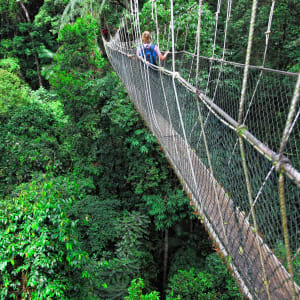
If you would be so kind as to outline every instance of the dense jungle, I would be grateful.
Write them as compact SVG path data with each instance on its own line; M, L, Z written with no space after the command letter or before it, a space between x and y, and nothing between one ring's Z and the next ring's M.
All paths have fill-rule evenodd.
M192 299L243 299L238 284L203 225L157 141L147 128L131 102L122 83L110 65L101 36L104 29L113 36L119 25L122 14L129 4L127 0L0 0L0 245L0 299ZM282 0L276 3L266 67L298 73L300 63L300 3L296 0ZM251 11L251 0L233 0L231 20L228 31L227 59L244 63ZM260 66L265 44L265 26L268 22L269 1L259 1L254 50L251 64ZM202 38L203 46L202 55L210 56L217 1L203 1L205 15ZM189 22L189 30L197 32L197 0L175 0L177 14L185 14L181 20L183 28ZM140 17L142 29L154 30L153 23L149 18L152 0L139 1ZM160 25L168 22L169 1L157 0ZM220 9L221 31L226 17L226 5L225 0ZM222 39L218 38L216 53L221 56ZM187 40L187 44L192 48L195 42Z

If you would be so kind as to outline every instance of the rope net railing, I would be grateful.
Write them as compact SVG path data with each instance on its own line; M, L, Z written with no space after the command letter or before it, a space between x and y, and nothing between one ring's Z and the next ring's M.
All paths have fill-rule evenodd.
M223 58L205 57L183 50L175 52L173 47L172 59L167 60L159 66L150 66L136 56L136 48L141 42L138 16L137 3L133 1L132 8L131 21L123 22L123 29L132 34L123 34L119 31L115 38L105 44L107 53L112 65L123 82L132 100L148 126L156 137L186 190L191 195L195 208L232 269L246 296L251 299L300 299L300 267L300 171L299 116L300 112L299 95L300 78L299 74L268 69L263 66L257 67L227 61ZM242 112L241 109L241 90L245 88ZM243 82L245 77L245 69L247 69L246 86ZM166 29L166 40L171 38Z

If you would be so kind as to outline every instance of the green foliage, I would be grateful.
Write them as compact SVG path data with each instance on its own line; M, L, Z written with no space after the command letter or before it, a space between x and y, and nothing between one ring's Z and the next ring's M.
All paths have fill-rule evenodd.
M153 266L153 258L147 246L149 243L147 242L149 234L148 231L149 221L148 217L138 212L134 211L130 213L124 212L124 216L115 221L116 223L116 227L119 233L119 240L116 244L115 257L107 260L109 264L104 264L100 275L101 281L107 283L100 289L101 299L121 299L127 294L127 290L130 284L131 279L139 277L143 274L146 276L147 285L149 285L149 280L156 276Z
M18 75L19 71L20 71L20 67L19 62L17 58L10 57L6 59L1 59L0 62L0 68L1 68L8 71L8 72L15 73Z
M65 115L63 106L61 102L58 98L56 92L52 90L48 90L44 88L40 88L37 90L31 91L30 95L31 101L32 102L36 102L42 104L46 109L47 110L49 109L52 113L56 121L61 123L62 124L67 124L68 122L68 117Z
M32 182L19 188L18 194L14 199L8 198L1 201L0 220L0 255L1 259L0 268L2 276L0 283L1 289L0 293L1 297L44 299L54 298L65 299L68 292L74 288L75 283L67 273L82 269L86 254L79 249L76 225L77 221L70 218L65 212L72 206L74 196L68 196L69 188L76 190L73 182L64 182L56 178L47 176L42 180Z
M300 26L300 22L298 17L300 12L300 6L297 0L285 0L275 5L274 16L274 20L272 28L272 37L271 41L270 50L268 53L268 64L274 68L285 69L290 70L295 72L299 72L300 60L300 52L299 48L300 42L300 35L299 30Z
M55 65L53 65L51 73L49 73L49 78L52 88L56 90L64 105L64 111L74 123L74 127L70 128L71 132L69 134L77 137L77 152L88 153L99 132L98 123L99 125L100 110L104 100L111 92L111 84L108 84L110 76L102 76L102 69L106 64L97 49L96 39L97 31L96 23L90 16L85 19L79 19L72 25L68 25L61 31L59 40L62 44L55 56Z
M140 202L143 195L156 193L157 189L166 190L171 182L177 182L168 165L164 157L163 153L159 151L159 147L153 135L147 130L142 122L140 117L134 108L132 103L125 94L124 88L121 86L120 82L115 80L115 85L114 92L111 99L107 99L101 111L101 123L102 131L98 141L99 145L98 156L101 157L101 166L102 170L105 174L109 174L109 180L105 178L101 179L101 190L109 188L110 192L114 190L118 187L116 191L123 201L123 209L131 210ZM118 170L112 173L111 170ZM112 75L110 78L115 79Z
M226 267L219 256L215 253L213 253L206 257L206 263L205 268L209 273L213 275L214 281L214 286L217 291L221 293L222 293L222 295L220 299L242 299L242 297L236 284L233 278L230 276Z
M266 64L269 67L277 69L286 70L292 69L294 65L299 65L299 31L300 25L298 16L300 11L300 6L298 0L283 0L275 4L274 14L273 17ZM230 56L226 59L244 63L245 59L245 53L247 46L248 33L251 14L251 2L244 0L238 0L232 7L232 12L228 30L228 47ZM251 64L256 65L261 65L265 44L265 33L267 29L269 14L271 3L267 1L259 1L255 25L254 44L251 57ZM226 11L223 6L221 9L221 19L225 20L226 16ZM295 70L298 72L299 68Z
M205 230L197 218L193 219L185 220L171 228L175 231L175 235L171 237L169 242L170 248L170 253L168 273L168 277L169 279L174 276L174 274L178 272L178 270L189 270L190 268L194 268L195 272L206 272L206 259L213 251L210 238L208 236Z
M275 248L275 253L277 257L279 257L280 260L287 269L288 264L287 259L287 255L286 248L283 242L282 241L278 241ZM297 284L300 284L300 255L298 250L292 258L293 261L292 262L294 275L294 279Z
M82 19L83 18L87 15L93 15L95 18L100 16L102 11L103 4L106 2L102 0L102 4L97 1L93 0L84 1L80 0L70 0L65 7L63 14L61 18L61 26L59 27L63 28L66 24L73 22L79 15Z
M125 261L132 262L135 264L135 268L142 269L145 262L144 258L148 255L144 248L143 242L148 235L149 217L145 216L138 212L132 211L134 212L128 213L125 212L124 216L120 220L119 218L117 226L120 236L119 242L115 245L117 246L116 253L118 258Z
M37 70L37 62L41 65L50 64L50 58L44 54L56 51L57 47L57 42L56 42L59 19L67 1L53 1L49 0L43 1L23 1L31 21L29 22L19 1L0 1L0 14L1 24L6 24L0 28L0 59L5 58L14 57L18 58L21 69L22 76L34 89L39 86Z
M1 57L4 59L9 58L9 56L11 53L12 46L13 42L12 39L4 38L0 41L0 54L1 52L3 56Z
M69 0L61 0L57 1L49 0L44 0L42 5L37 13L34 18L34 24L38 31L42 32L47 35L44 38L45 46L50 47L47 49L56 49L57 47L55 40L59 31L61 20L62 15L66 5L68 4Z
M143 300L159 300L159 292L155 291L152 292L144 295L143 292L144 284L143 279L139 278L137 279L133 279L131 282L131 286L128 288L129 296L128 296L123 299L128 300L138 300L136 299Z
M207 273L203 273L201 272L197 274L195 273L193 268L188 271L184 270L184 271L181 270L171 278L169 286L170 290L169 295L166 299L170 299L170 297L176 297L180 296L180 298L189 300L198 299L213 299L217 296L213 288L214 284L214 280L211 274Z
M25 104L29 100L28 93L28 88L16 74L14 74L7 70L0 68L0 117L4 113L6 113L10 108L13 109L17 107ZM0 64L7 68L16 70L17 65L12 65L13 60L0 60Z
M154 220L157 230L163 230L171 227L178 222L186 218L189 214L189 210L190 208L188 204L188 199L181 190L177 190L173 191L168 191L165 196L155 194L151 195L145 195L143 198L149 208L149 214L155 217Z
M201 253L203 250L203 245L201 245L201 249L196 249L196 247L180 248L174 255L171 259L170 261L170 265L168 275L169 278L172 278L178 271L179 270L188 270L192 268L196 271L194 272L199 272L204 269L205 265L205 257L201 255L203 254ZM200 255L199 256L199 252L202 254ZM208 255L207 253L203 253L204 254ZM182 245L182 242L179 244Z
M2 154L0 158L0 194L4 195L9 193L15 184L19 184L30 180L33 172L44 172L47 164L51 162L57 167L56 172L62 172L69 166L70 153L67 145L62 137L65 125L65 121L62 117L62 113L58 107L54 112L52 105L41 101L35 92L29 105L20 105L16 108L10 107L5 119L1 123L1 128L0 137L3 142L0 146L0 150Z
M24 23L26 22L16 24L16 29L17 34L14 35L12 42L12 49L8 55L12 55L18 58L20 63L21 68L21 72L26 81L30 83L33 88L37 88L39 86L38 77L37 64L39 64L38 57L38 49L43 45L42 41L42 33L38 32L32 23Z
M88 16L83 19L79 17L74 24L68 24L60 31L60 35L58 39L59 42L63 43L58 52L55 58L57 69L61 71L69 71L72 69L71 73L75 71L80 72L87 71L93 67L98 68L103 68L104 65L104 61L97 49L96 37L99 34L96 21L90 16Z
M242 299L242 298L235 283L226 270L226 268L219 257L215 253L211 253L206 259L205 265L201 272L197 271L193 268L189 269L189 271L185 270L180 270L171 277L168 287L167 299L173 299L169 297L179 297L179 299Z
M112 245L117 242L117 240L121 236L115 223L120 217L120 201L115 198L110 198L102 199L98 196L92 195L85 195L73 205L72 213L80 219L79 225L81 236L84 241L86 251L91 255L98 259L101 258L103 251L113 251ZM107 195L108 198L111 195Z

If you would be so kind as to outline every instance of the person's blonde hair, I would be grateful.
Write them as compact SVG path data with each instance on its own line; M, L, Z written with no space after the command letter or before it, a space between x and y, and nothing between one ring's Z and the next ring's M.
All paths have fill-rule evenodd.
M149 32L147 31L145 31L144 33L143 31L142 38L143 43L148 44L146 43L150 43L151 39L151 36Z

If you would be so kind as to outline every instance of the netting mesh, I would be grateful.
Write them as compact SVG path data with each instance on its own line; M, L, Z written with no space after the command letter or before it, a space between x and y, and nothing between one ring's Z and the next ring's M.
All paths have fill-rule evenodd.
M297 74L250 66L246 89L242 128L239 127L238 118L243 77L244 65L200 56L197 68L195 55L184 51L174 53L176 73L167 71L172 69L172 60L162 63L163 68L150 67L136 57L135 52L138 44L131 40L125 42L115 39L106 44L106 50L112 65L123 82L133 102L147 124L156 137L188 192L191 192L194 203L212 236L218 244L248 297L256 299L295 299L300 296L300 251L300 174L299 137L300 129L297 120L300 109L299 100L296 105L296 114L293 119L289 137L284 153L280 155L279 151L297 80ZM284 186L279 186L279 173L284 174ZM198 89L194 89L197 69L199 80ZM278 191L284 187L284 200Z

